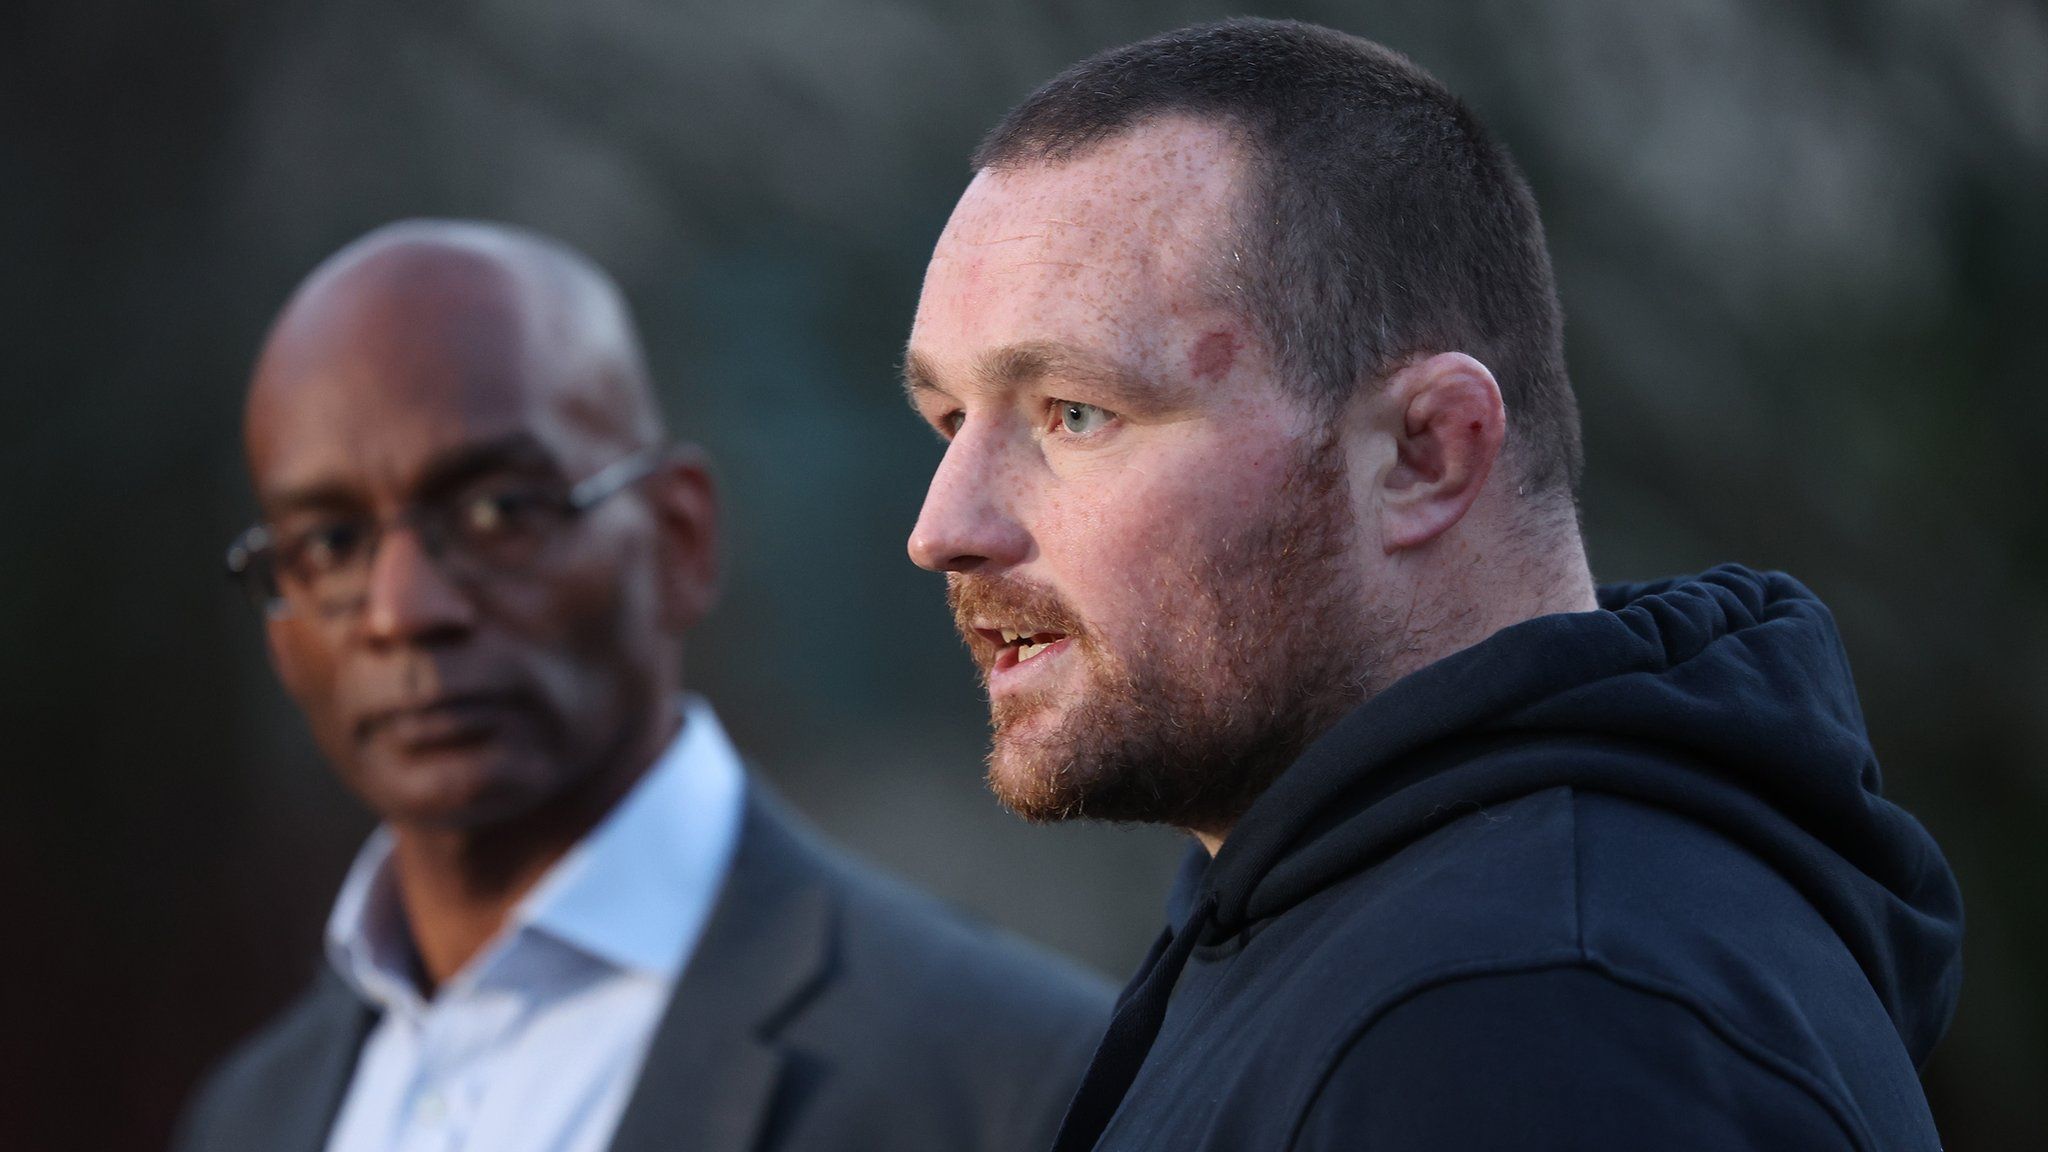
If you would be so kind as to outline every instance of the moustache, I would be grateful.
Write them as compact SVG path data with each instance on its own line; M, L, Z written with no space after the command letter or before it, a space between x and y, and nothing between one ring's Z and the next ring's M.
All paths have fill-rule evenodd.
M1003 644L989 632L1007 627L1026 632L1060 632L1082 647L1089 643L1088 629L1054 592L1042 587L1004 578L977 576L968 572L947 574L947 599L956 627L982 672L988 672Z

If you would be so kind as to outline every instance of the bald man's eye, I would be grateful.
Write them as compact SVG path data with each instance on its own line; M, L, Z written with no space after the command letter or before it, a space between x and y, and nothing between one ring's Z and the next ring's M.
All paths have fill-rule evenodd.
M1078 402L1058 401L1054 407L1061 427L1068 435L1085 436L1095 433L1114 419L1113 414L1097 406Z
M561 498L552 492L536 488L519 488L515 487L471 493L455 504L450 518L456 534L467 541L481 542L545 531L560 512Z
M365 556L374 527L360 522L342 520L317 522L280 532L277 547L278 564L281 571L294 578L308 580L350 567Z

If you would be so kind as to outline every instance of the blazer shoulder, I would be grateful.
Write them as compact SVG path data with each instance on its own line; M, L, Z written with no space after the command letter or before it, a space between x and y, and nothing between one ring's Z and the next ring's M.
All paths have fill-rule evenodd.
M348 990L338 977L323 965L308 988L294 1001L221 1059L205 1077L187 1104L172 1145L176 1152L193 1152L262 1147L270 1140L263 1134L305 1124L324 1124L345 1088L363 1039L374 1022L374 1013Z
M833 1131L834 1146L1022 1152L1048 1144L1108 1019L1114 990L1076 964L974 919L833 847L771 801L748 819L754 849L742 856L824 893L832 912L826 975L777 1035L818 1067L831 1067L830 1085L808 1111L824 1125L805 1132Z
M1081 1020L1094 1027L1106 1022L1115 991L1101 978L1068 959L911 888L892 877L849 864L862 870L849 874L847 887L849 974L858 976L856 961L866 966L875 977L916 977L932 996L999 1010L1010 1008L1026 1015Z
M834 975L840 984L884 997L892 1006L911 1001L993 1015L1027 1031L1048 1028L1057 1034L1079 1024L1094 1033L1106 1022L1115 989L1071 960L993 926L919 890L833 845L770 796L759 800L761 821L750 823L749 833L773 844L779 854L797 862L830 892L839 910Z

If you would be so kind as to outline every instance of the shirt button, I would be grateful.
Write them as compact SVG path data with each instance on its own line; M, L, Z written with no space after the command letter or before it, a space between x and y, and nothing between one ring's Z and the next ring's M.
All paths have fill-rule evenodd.
M446 1119L448 1111L446 1097L440 1090L435 1090L423 1093L415 1104L414 1113L416 1122L426 1125L439 1125Z

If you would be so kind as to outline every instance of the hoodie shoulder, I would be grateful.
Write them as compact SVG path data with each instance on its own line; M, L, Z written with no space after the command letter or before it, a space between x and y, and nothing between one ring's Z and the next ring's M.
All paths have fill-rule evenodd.
M1607 1100L1643 1100L1607 1124L1675 1125L1724 1096L1746 1102L1705 1146L1875 1148L1863 1133L1933 1133L1913 1067L1877 995L1838 935L1792 884L1742 844L1685 816L1604 793L1559 787L1470 811L1253 934L1240 956L1218 958L1224 986L1282 968L1291 978L1241 1023L1267 1040L1265 1064L1245 1085L1317 1085L1305 1131L1376 1131L1379 1120L1357 1112L1405 1099L1466 1100L1470 1107L1430 1109L1442 1123L1464 1122L1500 1108L1628 1084ZM1418 1147L1489 1147L1463 1140L1458 1128L1416 1127ZM1801 1138L1743 1144L1740 1126L1756 1122ZM1588 1131L1563 1125L1557 1147L1604 1146ZM1379 1082L1385 1065L1400 1065L1387 1084L1353 1101L1356 1087ZM1663 1064L1638 1058L1665 1043ZM1199 954L1190 975L1206 983Z
M1658 988L1772 1059L1800 1069L1884 1132L1919 1130L1929 1125L1911 1056L1870 977L1829 919L1769 859L1717 829L1651 805L1603 794L1581 793L1575 799L1579 921L1586 962L1645 988Z
M1735 1148L1792 1152L1859 1152L1877 1147L1825 1089L1720 1033L1686 1004L1580 966L1462 977L1419 992L1387 1011L1348 1049L1321 1084L1289 1146L1306 1151L1357 1147L1358 1134L1370 1132L1378 1152L1511 1149L1521 1152L1591 1148Z

